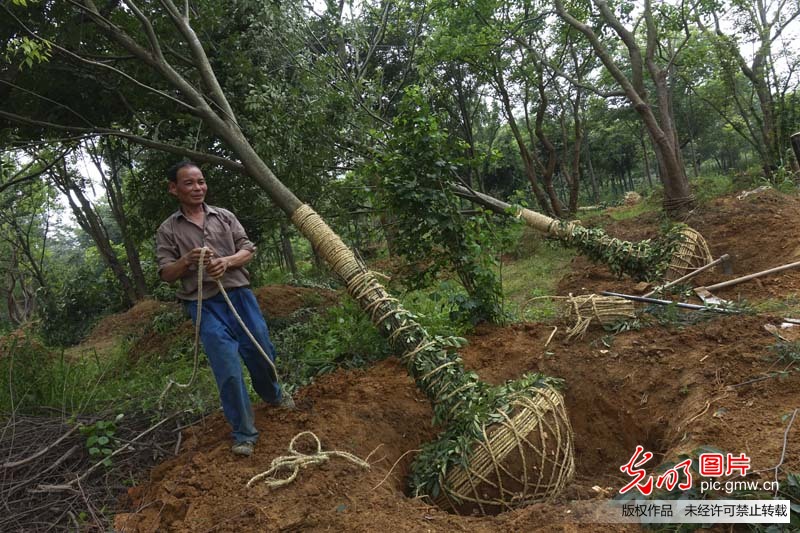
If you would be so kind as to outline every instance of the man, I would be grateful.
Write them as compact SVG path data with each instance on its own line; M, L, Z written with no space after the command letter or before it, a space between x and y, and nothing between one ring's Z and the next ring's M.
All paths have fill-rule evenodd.
M207 185L199 166L190 161L182 161L168 170L168 192L177 198L180 208L160 225L157 232L157 259L160 278L166 282L182 281L178 296L196 324L198 294L197 271L202 249L206 248L202 296L203 300L200 327L200 337L216 381L224 414L233 429L233 453L244 456L251 455L258 436L241 364L242 359L249 372L254 389L265 402L274 406L293 406L290 396L284 397L274 371L245 333L219 290L215 279L219 278L240 317L271 360L275 360L275 350L270 340L267 326L249 285L249 275L244 266L251 259L255 249L237 218L230 211L205 204Z

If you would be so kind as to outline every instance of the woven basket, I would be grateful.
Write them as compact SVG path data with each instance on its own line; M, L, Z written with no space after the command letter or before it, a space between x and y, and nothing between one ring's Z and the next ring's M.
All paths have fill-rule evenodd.
M707 243L703 236L692 228L687 227L680 232L683 238L673 255L664 277L667 282L675 280L713 261L713 258Z
M561 395L555 389L549 387L531 390L528 395L518 394L511 399L511 414L498 423L483 426L485 440L474 443L468 466L451 467L442 483L442 491L435 502L440 508L464 515L493 515L536 502L552 501L574 476L574 455L573 434Z

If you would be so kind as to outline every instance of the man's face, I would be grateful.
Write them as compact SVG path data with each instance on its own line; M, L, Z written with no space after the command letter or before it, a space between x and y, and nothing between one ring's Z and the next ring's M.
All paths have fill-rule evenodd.
M201 206L204 201L207 190L207 186L204 176L199 168L192 166L185 166L178 170L175 182L170 181L169 184L168 192L177 198L182 206L191 207Z

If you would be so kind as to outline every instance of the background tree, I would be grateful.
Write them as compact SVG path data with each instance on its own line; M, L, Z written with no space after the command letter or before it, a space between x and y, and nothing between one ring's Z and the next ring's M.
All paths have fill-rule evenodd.
M643 22L643 44L634 30L623 25L630 14L624 11L616 13L605 0L592 0L597 13L584 3L571 4L569 11L562 0L554 0L558 15L568 24L585 35L598 57L642 120L652 141L659 168L659 175L664 188L664 208L671 216L680 216L693 206L694 202L685 170L681 151L677 125L674 116L672 88L675 72L675 61L691 36L683 22L688 14L679 9L673 9L665 4L659 4L657 9L647 0L643 4L640 20L628 25L635 27ZM651 100L647 86L648 81L652 84L655 94L654 106ZM613 52L616 46L625 51L624 56L615 56ZM604 27L608 28L614 34L603 34ZM614 35L616 40L609 40L610 35ZM590 24L581 20L591 19Z
M734 128L757 150L765 176L771 180L776 169L785 163L791 129L791 111L787 107L787 96L796 91L798 84L795 74L800 66L800 56L786 46L786 39L793 39L798 35L785 35L800 15L800 5L796 2L781 0L763 0L747 1L735 0L720 10L718 4L705 9L705 4L698 4L697 19L699 25L715 37L712 48L718 62L718 76L725 83L727 91L743 123L743 127ZM752 54L747 54L743 50L748 44L752 45ZM735 28L735 32L723 28L723 22L726 28Z

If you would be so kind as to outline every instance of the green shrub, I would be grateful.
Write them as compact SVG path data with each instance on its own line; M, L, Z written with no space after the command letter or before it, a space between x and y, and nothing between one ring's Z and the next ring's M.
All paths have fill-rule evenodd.
M390 353L388 344L378 333L367 317L352 300L346 300L342 305L329 308L321 313L308 316L309 311L302 311L290 325L273 332L273 338L278 354L278 368L285 385L291 389L309 383L315 376L341 368L361 367L386 356Z
M41 311L41 334L48 345L67 346L77 344L104 313L120 310L123 299L119 285L107 275L105 270L85 266L76 270L61 273L59 285L50 290Z
M703 203L715 198L734 192L736 187L732 178L726 175L715 174L713 175L701 176L692 181L693 190L698 202Z

